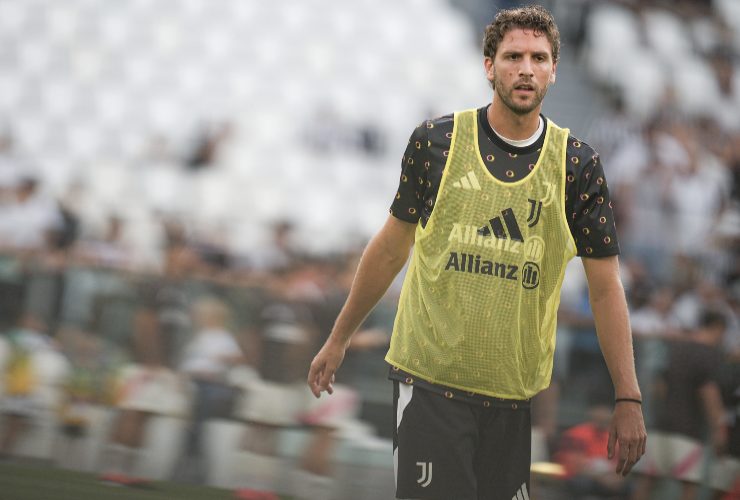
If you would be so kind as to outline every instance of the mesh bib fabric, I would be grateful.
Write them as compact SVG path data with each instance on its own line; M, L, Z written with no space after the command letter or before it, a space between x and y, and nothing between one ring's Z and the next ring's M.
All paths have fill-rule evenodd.
M549 385L555 345L556 317L565 265L577 252L566 220L564 207L565 159L568 131L548 122L545 140L538 162L527 177L517 182L505 183L493 177L482 162L478 145L476 109L455 113L452 144L441 182L436 204L426 227L417 225L413 255L404 283L387 360L391 364L431 382L499 398L528 399Z

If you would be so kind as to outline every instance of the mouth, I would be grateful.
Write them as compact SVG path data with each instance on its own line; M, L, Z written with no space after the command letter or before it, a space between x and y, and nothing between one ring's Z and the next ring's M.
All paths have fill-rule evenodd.
M532 92L536 89L535 88L534 86L530 84L521 83L519 84L514 86L514 90L524 92Z

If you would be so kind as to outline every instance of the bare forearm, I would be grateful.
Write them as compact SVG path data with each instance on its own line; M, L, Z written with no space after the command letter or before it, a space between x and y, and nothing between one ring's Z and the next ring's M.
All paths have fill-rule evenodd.
M635 371L635 367L632 338L626 301L622 285L618 283L606 290L601 292L596 296L591 294L591 302L599 343L613 382L616 397L641 399L641 395Z
M337 319L330 335L330 341L345 345L349 342L352 336L385 293L406 262L410 245L401 244L399 248L391 246L393 240L388 239L386 234L380 233L369 243L360 261L348 298Z
M600 346L613 382L616 397L641 400L641 395L636 377L632 341L626 299L619 275L619 264L616 256L602 258L582 259L588 282L590 300ZM607 449L609 459L618 455L616 472L624 477L645 452L646 434L641 406L632 402L624 402L615 406L611 424Z

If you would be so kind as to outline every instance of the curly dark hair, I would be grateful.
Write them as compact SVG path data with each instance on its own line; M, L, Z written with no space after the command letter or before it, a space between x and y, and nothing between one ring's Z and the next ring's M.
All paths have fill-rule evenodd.
M557 63L560 49L560 33L551 13L543 7L538 5L530 5L518 8L502 10L495 16L494 21L485 28L483 43L484 56L494 58L498 47L507 32L513 29L530 29L539 35L544 34L551 43L553 63Z

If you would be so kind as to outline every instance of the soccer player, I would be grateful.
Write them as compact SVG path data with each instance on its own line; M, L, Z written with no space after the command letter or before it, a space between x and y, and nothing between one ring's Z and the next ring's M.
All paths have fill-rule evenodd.
M530 399L550 384L560 288L566 263L576 255L582 256L600 345L612 379L616 397L609 430L608 455L617 457L616 473L626 475L645 451L646 437L635 370L627 307L618 269L618 245L607 187L598 154L539 113L548 86L555 82L559 50L559 31L550 13L540 6L501 10L484 32L484 69L494 91L491 104L425 122L414 131L406 151L399 188L387 222L365 249L348 298L328 338L311 364L307 381L315 397L333 392L333 383L351 337L406 262L413 245L414 249L402 291L388 355L395 407L394 460L397 498L460 500L529 498L530 440Z

